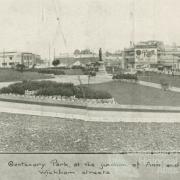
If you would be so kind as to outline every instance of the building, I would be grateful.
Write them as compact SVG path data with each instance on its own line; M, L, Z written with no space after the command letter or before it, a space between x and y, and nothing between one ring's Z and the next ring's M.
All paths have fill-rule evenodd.
M27 52L0 52L0 67L3 68L9 68L14 67L18 64L23 64L28 68L33 67L33 65L37 64L41 59L40 55L35 54Z
M106 52L103 57L103 60L107 68L108 67L115 67L124 68L123 54L120 50L119 52L112 53Z
M180 71L180 48L178 47L173 47L165 46L165 48L163 52L162 50L159 54L158 58L158 62L159 66L162 66L163 70L167 71L169 70L176 71Z
M149 68L149 69L153 68L157 68L157 69L161 67L163 69L180 70L180 47L176 47L164 45L164 43L160 41L143 41L145 42L140 42L128 48L125 48L124 51L123 56L124 60L125 68L130 69L134 69Z

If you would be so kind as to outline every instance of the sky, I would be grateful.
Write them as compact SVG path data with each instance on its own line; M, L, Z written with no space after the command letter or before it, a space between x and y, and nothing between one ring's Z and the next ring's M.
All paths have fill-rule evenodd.
M167 44L171 44L175 42L180 45L180 9L180 0L0 0L0 51L28 51L40 54L43 58L48 58L50 49L50 55L62 53L72 52L76 49L83 49L88 48L97 53L100 46L105 51L109 51L113 52L128 47L131 40L135 42L147 40L159 40L163 41Z

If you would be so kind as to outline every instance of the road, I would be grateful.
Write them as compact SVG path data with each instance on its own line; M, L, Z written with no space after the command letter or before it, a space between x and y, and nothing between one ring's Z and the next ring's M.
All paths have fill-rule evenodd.
M127 122L170 122L168 123L175 122L180 122L180 113L176 112L138 112L116 111L108 111L102 110L102 111L73 108L65 107L47 106L30 104L6 102L0 101L0 112L13 113L21 114L34 115L40 116L55 117L65 118L72 119L78 119L86 121L90 121L109 122L118 122L122 121Z

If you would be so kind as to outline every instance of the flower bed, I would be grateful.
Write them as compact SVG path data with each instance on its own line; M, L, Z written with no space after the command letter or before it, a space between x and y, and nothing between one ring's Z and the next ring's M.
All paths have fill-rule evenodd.
M53 103L54 101L62 103L75 104L79 104L83 105L88 104L114 104L116 103L114 99L115 98L105 99L91 99L77 98L74 96L69 97L63 96L39 96L27 94L22 95L18 94L14 94L10 93L8 94L2 94L1 96L3 95L3 97L12 99L16 100L14 99L18 100L18 99L23 101L24 100L34 101L35 100L39 102L42 100L45 100L49 102Z

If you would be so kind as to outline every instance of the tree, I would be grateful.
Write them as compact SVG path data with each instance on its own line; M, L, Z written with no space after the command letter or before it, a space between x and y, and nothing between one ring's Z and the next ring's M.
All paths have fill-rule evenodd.
M86 50L81 50L81 54L91 54L93 53L89 50L91 49L84 49Z
M79 49L77 49L74 51L74 55L79 55L81 53Z
M96 72L92 70L88 71L88 87L90 83L90 78L94 76L96 76Z
M17 64L16 66L16 70L22 72L24 71L25 67L25 65L23 64Z
M52 66L56 66L60 64L60 60L56 59L57 60L53 60L52 64L54 65Z

